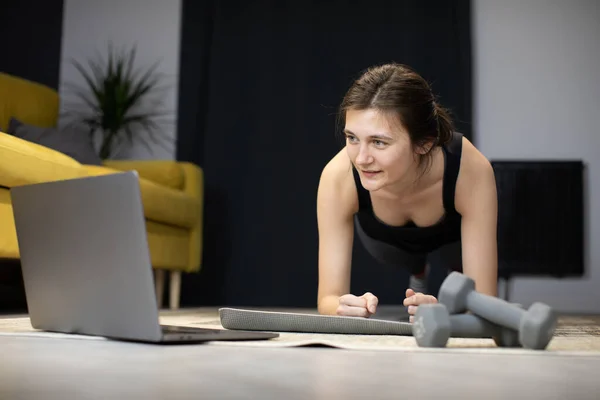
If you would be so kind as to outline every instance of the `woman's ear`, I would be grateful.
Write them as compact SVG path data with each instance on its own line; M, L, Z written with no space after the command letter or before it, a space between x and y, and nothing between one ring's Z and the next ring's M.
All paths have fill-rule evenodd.
M430 152L434 144L434 140L430 140L421 143L416 146L416 150L417 154L422 155L424 155Z

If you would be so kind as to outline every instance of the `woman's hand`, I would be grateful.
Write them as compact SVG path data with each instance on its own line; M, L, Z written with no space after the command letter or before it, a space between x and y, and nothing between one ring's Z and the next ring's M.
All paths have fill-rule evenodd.
M430 295L426 295L422 293L416 293L411 289L407 289L405 295L405 299L403 305L408 307L409 318L409 322L412 323L414 322L414 316L417 310L418 305L423 304L429 304L438 302L435 297Z
M336 315L347 316L365 317L367 318L374 314L375 314L378 303L378 298L369 292L368 292L359 297L351 294L342 295L339 299L339 305L336 311Z

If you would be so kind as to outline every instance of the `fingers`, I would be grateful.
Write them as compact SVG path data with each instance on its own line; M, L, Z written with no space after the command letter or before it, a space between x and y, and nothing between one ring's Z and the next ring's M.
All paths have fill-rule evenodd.
M367 304L366 299L362 297L358 297L354 295L350 294L346 294L346 295L341 296L339 300L340 304L343 304L349 306L366 308Z
M429 295L426 295L422 293L415 293L414 295L408 296L404 299L403 304L405 306L424 304L433 303L437 303L437 299L433 296ZM408 289L407 292L408 294Z
M367 292L362 296L361 297L365 299L367 303L367 310L372 314L376 313L376 309L378 304L378 298L371 293Z
M364 317L366 318L370 317L371 313L367 309L366 307L362 307L350 306L344 304L340 304L336 311L337 315L344 316Z
M408 288L405 293L405 297L407 298L415 295L416 293L413 289L409 288Z
M370 293L365 293L364 295L359 297L349 294L341 296L339 300L339 305L336 311L337 315L364 317L369 317L375 313L378 302L377 297Z
M409 289L406 292L407 296L403 303L406 307L407 305L407 309L409 316L409 322L412 323L414 322L414 316L416 313L419 304L427 304L438 303L437 298L430 295L426 295L422 293L416 293ZM412 292L412 294L408 291Z
M347 294L340 297L339 301L339 305L336 311L337 315L345 316L364 317L368 317L370 314L367 308L367 300L364 298L355 296L351 294Z

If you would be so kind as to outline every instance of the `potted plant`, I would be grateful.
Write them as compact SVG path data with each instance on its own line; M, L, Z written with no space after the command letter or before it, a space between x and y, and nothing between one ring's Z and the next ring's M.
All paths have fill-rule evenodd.
M100 57L88 60L86 69L80 61L72 60L73 65L85 80L83 86L69 83L65 85L67 91L72 93L76 101L62 114L67 117L68 124L77 123L87 126L92 136L101 135L99 153L100 159L107 159L114 155L117 146L125 137L131 145L135 140L139 141L152 151L149 142L165 147L164 131L160 126L159 118L169 113L159 108L153 108L152 98L165 88L161 84L162 74L157 73L158 61L146 69L134 69L136 50L135 45L127 51L116 51L110 43L106 61Z

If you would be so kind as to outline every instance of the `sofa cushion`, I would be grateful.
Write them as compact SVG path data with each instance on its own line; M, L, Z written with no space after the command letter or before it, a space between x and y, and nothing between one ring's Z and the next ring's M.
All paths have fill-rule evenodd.
M137 171L140 177L144 178L156 183L178 190L182 190L184 186L185 176L183 169L178 161L164 160L104 160L103 165L116 170L133 170Z
M140 176L140 185L142 201L146 218L154 221L181 227L186 228L190 228L194 227L198 220L201 209L201 206L198 199L196 199L182 191L172 189L155 183ZM113 169L103 166L86 165L82 167L87 171L89 176L103 175L123 172L118 170Z
M31 142L0 132L0 186L11 187L27 184L75 178L85 176L86 172L76 160L62 153Z
M51 127L41 127L29 124L26 124L15 118L11 118L9 124L7 133L28 141L53 149L69 156L76 160L82 164L101 165L102 161L96 152L89 132L81 127L72 126L68 128L59 129Z

